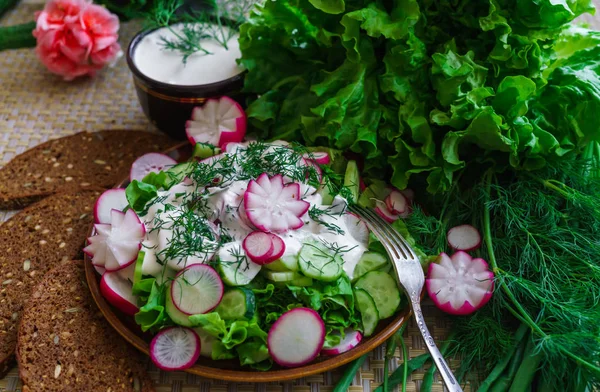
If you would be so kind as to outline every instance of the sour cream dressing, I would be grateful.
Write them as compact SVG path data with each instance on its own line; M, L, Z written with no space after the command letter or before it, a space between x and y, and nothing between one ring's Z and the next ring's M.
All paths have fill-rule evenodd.
M159 82L175 85L200 85L213 83L225 80L243 72L244 68L236 63L236 59L241 57L238 40L240 34L234 33L227 42L227 49L213 38L202 39L202 47L211 53L196 52L188 57L186 64L183 63L181 53L164 47L163 38L171 41L177 39L177 35L181 34L184 24L179 24L158 29L144 36L134 49L133 61L141 73ZM225 36L229 36L229 27L222 27Z
M360 258L367 249L368 244L361 242L352 236L344 213L320 216L321 221L338 226L342 233L338 233L311 219L307 212L302 217L304 224L301 228L276 234L285 242L285 251L282 257L290 256L297 257L303 244L315 240L334 244L345 249L341 256L344 262L343 269L351 280L354 270ZM181 210L181 201L189 193L196 189L195 185L181 183L166 191L159 191L158 198L164 200L152 205L145 216L141 217L147 227L148 237L142 250L147 253L142 266L143 274L157 276L165 274L164 268L156 261L156 255L168 247L169 241L164 239L163 228L156 228L156 222L161 221L161 227L165 227L165 222L177 217ZM211 187L208 202L211 218L220 222L221 230L231 237L232 241L220 246L233 246L238 249L243 249L242 242L247 235L256 230L245 215L243 208L243 199L249 180L232 181L221 188ZM186 260L167 260L166 269L168 275L173 275L173 270L180 270L187 265L207 262L219 252L213 252L207 257L190 257ZM331 207L323 205L321 196L312 186L304 184L304 200L320 209ZM344 212L345 200L337 195L333 203L333 210ZM172 235L171 229L166 229L168 235ZM238 153L235 148L229 153ZM170 207L166 208L167 203Z

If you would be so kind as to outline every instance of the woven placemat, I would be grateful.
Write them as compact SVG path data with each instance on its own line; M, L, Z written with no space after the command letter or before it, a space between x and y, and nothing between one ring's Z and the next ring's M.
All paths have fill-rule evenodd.
M32 49L0 52L0 164L4 164L17 154L46 140L74 133L82 130L121 129L153 130L140 109L125 58L121 58L112 68L100 72L96 77L68 82L50 74L39 64ZM233 383L210 380L184 373L168 373L160 371L148 362L148 371L155 384L157 392L210 392L326 392L333 391L343 369L284 383L253 384ZM384 350L381 346L370 354L353 381L350 392L369 392L381 384L383 378ZM446 338L450 325L450 321L428 302L423 304L426 321L435 339L439 342ZM2 18L0 25L12 25L32 20L34 12L42 7L39 0L26 0ZM414 321L410 320L405 336L410 359L425 352L426 348ZM16 367L0 383L0 392L21 391ZM124 49L139 26L134 22L124 23L121 29L121 44ZM406 389L411 392L419 391L424 369L413 373ZM389 367L391 372L403 361L399 349ZM440 392L444 389L437 376L432 391ZM13 212L0 212L0 220L6 220ZM587 21L593 24L598 23L597 18L587 17ZM451 366L456 366L458 361L450 361Z

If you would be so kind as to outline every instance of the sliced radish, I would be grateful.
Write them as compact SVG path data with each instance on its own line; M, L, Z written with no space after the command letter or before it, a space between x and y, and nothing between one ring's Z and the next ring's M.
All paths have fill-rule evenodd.
M94 224L96 235L88 238L88 245L82 251L92 258L92 262L95 266L102 267L108 272L116 271L127 267L135 261L146 233L145 226L134 211L130 209L125 213L113 209L111 212L111 218L112 224Z
M129 205L126 196L125 189L119 188L121 189L110 189L104 192L97 200L94 207L94 218L96 223L111 224L111 211L114 209L122 211Z
M244 195L244 207L250 222L259 230L273 232L282 232L291 229L297 229L303 226L304 222L300 218L307 212L310 205L307 201L301 200L300 193L300 188L299 183L283 184L283 178L280 174L270 178L266 173L262 173L256 180L251 180Z
M245 238L242 244L244 250L250 259L258 264L266 264L270 259L273 253L274 248L272 239L268 234L260 231L254 231Z
M326 152L321 152L317 151L317 152L308 153L303 155L304 159L312 161L320 165L327 164L331 163L330 162L330 157L328 153Z
M408 201L404 195L401 192L394 189L390 193L385 199L385 203L388 210L394 215L399 215L403 213L407 210L408 206Z
M472 313L487 303L492 295L494 283L494 275L485 261L480 258L473 259L470 255L462 251L458 251L450 257L443 252L440 256L439 263L430 263L426 284L428 294L438 308L449 314L458 315L466 315Z
M206 313L215 308L220 302L223 295L224 288L223 283L218 273L210 266L203 264L196 264L188 267L177 274L171 286L171 295L174 303L178 310L189 315Z
M197 142L208 143L223 148L227 143L236 142L241 142L246 134L246 114L240 105L231 98L223 96L217 99L208 99L203 106L194 108L191 119L186 124L186 133L189 140L194 146Z
M122 278L118 272L108 272L103 274L100 283L100 291L104 298L111 304L126 314L131 315L135 315L139 309L137 306L137 297L132 294L132 283L128 280Z
M326 349L322 349L321 352L322 354L331 356L340 354L348 351L352 349L358 345L362 339L362 334L359 332L348 328L345 332L345 337L341 340L339 344L333 347Z
M323 178L323 174L322 170L319 165L315 161L302 158L301 160L301 164L309 168L314 169L315 172L319 183L321 183ZM310 178L310 174L308 172L305 178L309 179Z
M167 371L178 371L186 369L194 365L200 356L201 350L201 344L200 339L193 329L181 327L171 327L162 330L154 337L150 344L150 355L153 362L158 368Z
M284 253L286 248L285 243L280 237L272 233L269 233L270 238L273 245L273 252L271 256L268 261L268 263L270 263L280 258Z
M478 230L474 227L470 225L464 225L456 226L449 230L447 234L447 240L450 246L455 250L470 251L477 249L481 243L481 236Z
M358 216L353 213L348 212L344 216L345 222L348 229L350 235L357 241L365 246L368 246L369 240L369 230L365 222L361 220Z
M152 172L157 173L177 164L177 161L167 155L159 153L148 153L143 155L134 161L131 167L130 174L130 181L136 180L140 181L148 174Z
M103 267L98 266L94 265L93 265L95 270L96 270L99 275L104 275L106 271L107 270Z
M276 363L285 367L292 367L301 366L314 360L318 355L322 348L325 337L325 325L319 314L314 310L307 308L295 308L281 315L277 321L273 324L269 331L267 341L268 349L271 356Z
M392 223L400 218L400 216L391 212L388 208L385 202L383 202L378 200L374 203L376 204L374 211L379 215L386 221L389 223Z

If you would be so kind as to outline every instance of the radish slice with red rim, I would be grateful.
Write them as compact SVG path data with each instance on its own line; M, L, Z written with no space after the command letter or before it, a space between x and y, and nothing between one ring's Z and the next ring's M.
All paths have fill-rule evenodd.
M328 153L326 152L317 151L309 153L303 154L303 158L314 162L320 165L327 164L331 163L330 162L330 157Z
M400 191L392 190L389 195L385 198L385 202L386 206L390 212L394 215L399 215L405 212L408 207L408 202L404 195Z
M439 262L430 264L426 281L426 286L429 296L438 308L449 314L458 315L466 315L472 313L487 303L492 295L494 284L494 275L485 261L480 258L473 259L470 255L462 251L458 251L450 257L444 253L440 254Z
M130 209L125 213L115 210L111 210L111 218L112 224L95 224L94 226L96 235L88 238L88 244L82 251L92 258L92 262L95 266L102 267L108 272L116 271L127 267L135 261L146 233L145 226L133 210Z
M143 155L134 161L131 167L130 174L130 181L136 180L140 181L148 174L152 172L157 173L177 164L177 162L172 158L164 154L158 153L148 153Z
M338 355L345 352L349 351L355 347L361 342L362 338L362 334L360 332L350 329L346 329L344 338L337 345L326 349L322 349L321 353L329 356Z
M113 209L120 211L124 210L128 205L128 201L126 197L125 189L109 189L103 193L97 200L94 207L94 219L96 223L110 224L112 220L111 215Z
M478 230L474 227L470 225L465 224L451 228L447 234L447 240L450 246L455 250L470 251L477 249L481 243L481 236Z
M385 202L380 201L376 201L375 203L376 205L374 211L386 221L389 223L392 223L400 218L400 216L391 212L388 208Z
M251 180L244 195L244 208L250 222L259 230L271 232L281 232L302 227L304 223L300 217L304 215L308 210L310 204L300 198L300 187L298 183L294 183L283 185L283 176L277 175L270 178L264 173L256 180Z
M235 101L228 97L224 96L217 99L213 98L206 101L204 105L193 109L191 120L186 123L186 133L189 140L194 146L197 142L208 143L223 148L227 143L240 142L243 140L246 133L246 114L240 105Z
M281 315L277 321L270 328L267 339L267 343L269 352L274 361L278 364L285 367L295 367L304 365L314 360L322 349L325 337L325 325L319 314L314 310L307 308L295 308Z
M177 309L184 313L189 315L207 313L216 307L220 302L223 295L224 288L223 283L218 273L210 266L203 264L194 264L184 269L177 274L171 285L171 296Z
M247 235L242 244L242 246L247 256L253 261L258 264L267 264L273 254L274 248L273 242L269 234L259 231L255 231Z
M100 291L103 296L109 303L128 315L135 315L139 309L137 306L137 298L132 293L132 286L131 282L121 277L118 272L108 272L103 274L100 283Z
M273 245L273 252L268 262L272 262L280 258L284 253L286 248L285 243L280 237L272 233L269 233L270 238Z
M200 339L193 329L181 327L172 327L161 330L153 339L150 344L150 356L154 364L162 370L169 371L180 371L189 368L195 364L199 357L201 352L201 344Z

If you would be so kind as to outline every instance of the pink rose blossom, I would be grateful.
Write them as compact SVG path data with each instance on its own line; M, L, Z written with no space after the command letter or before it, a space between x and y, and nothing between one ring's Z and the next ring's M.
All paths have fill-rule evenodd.
M36 14L36 28L33 33L37 40L36 53L43 64L52 72L61 76L66 80L71 80L77 77L87 75L93 76L95 72L114 61L121 54L121 49L117 41L118 37L119 19L101 6L93 4L88 0L50 0L42 11Z

